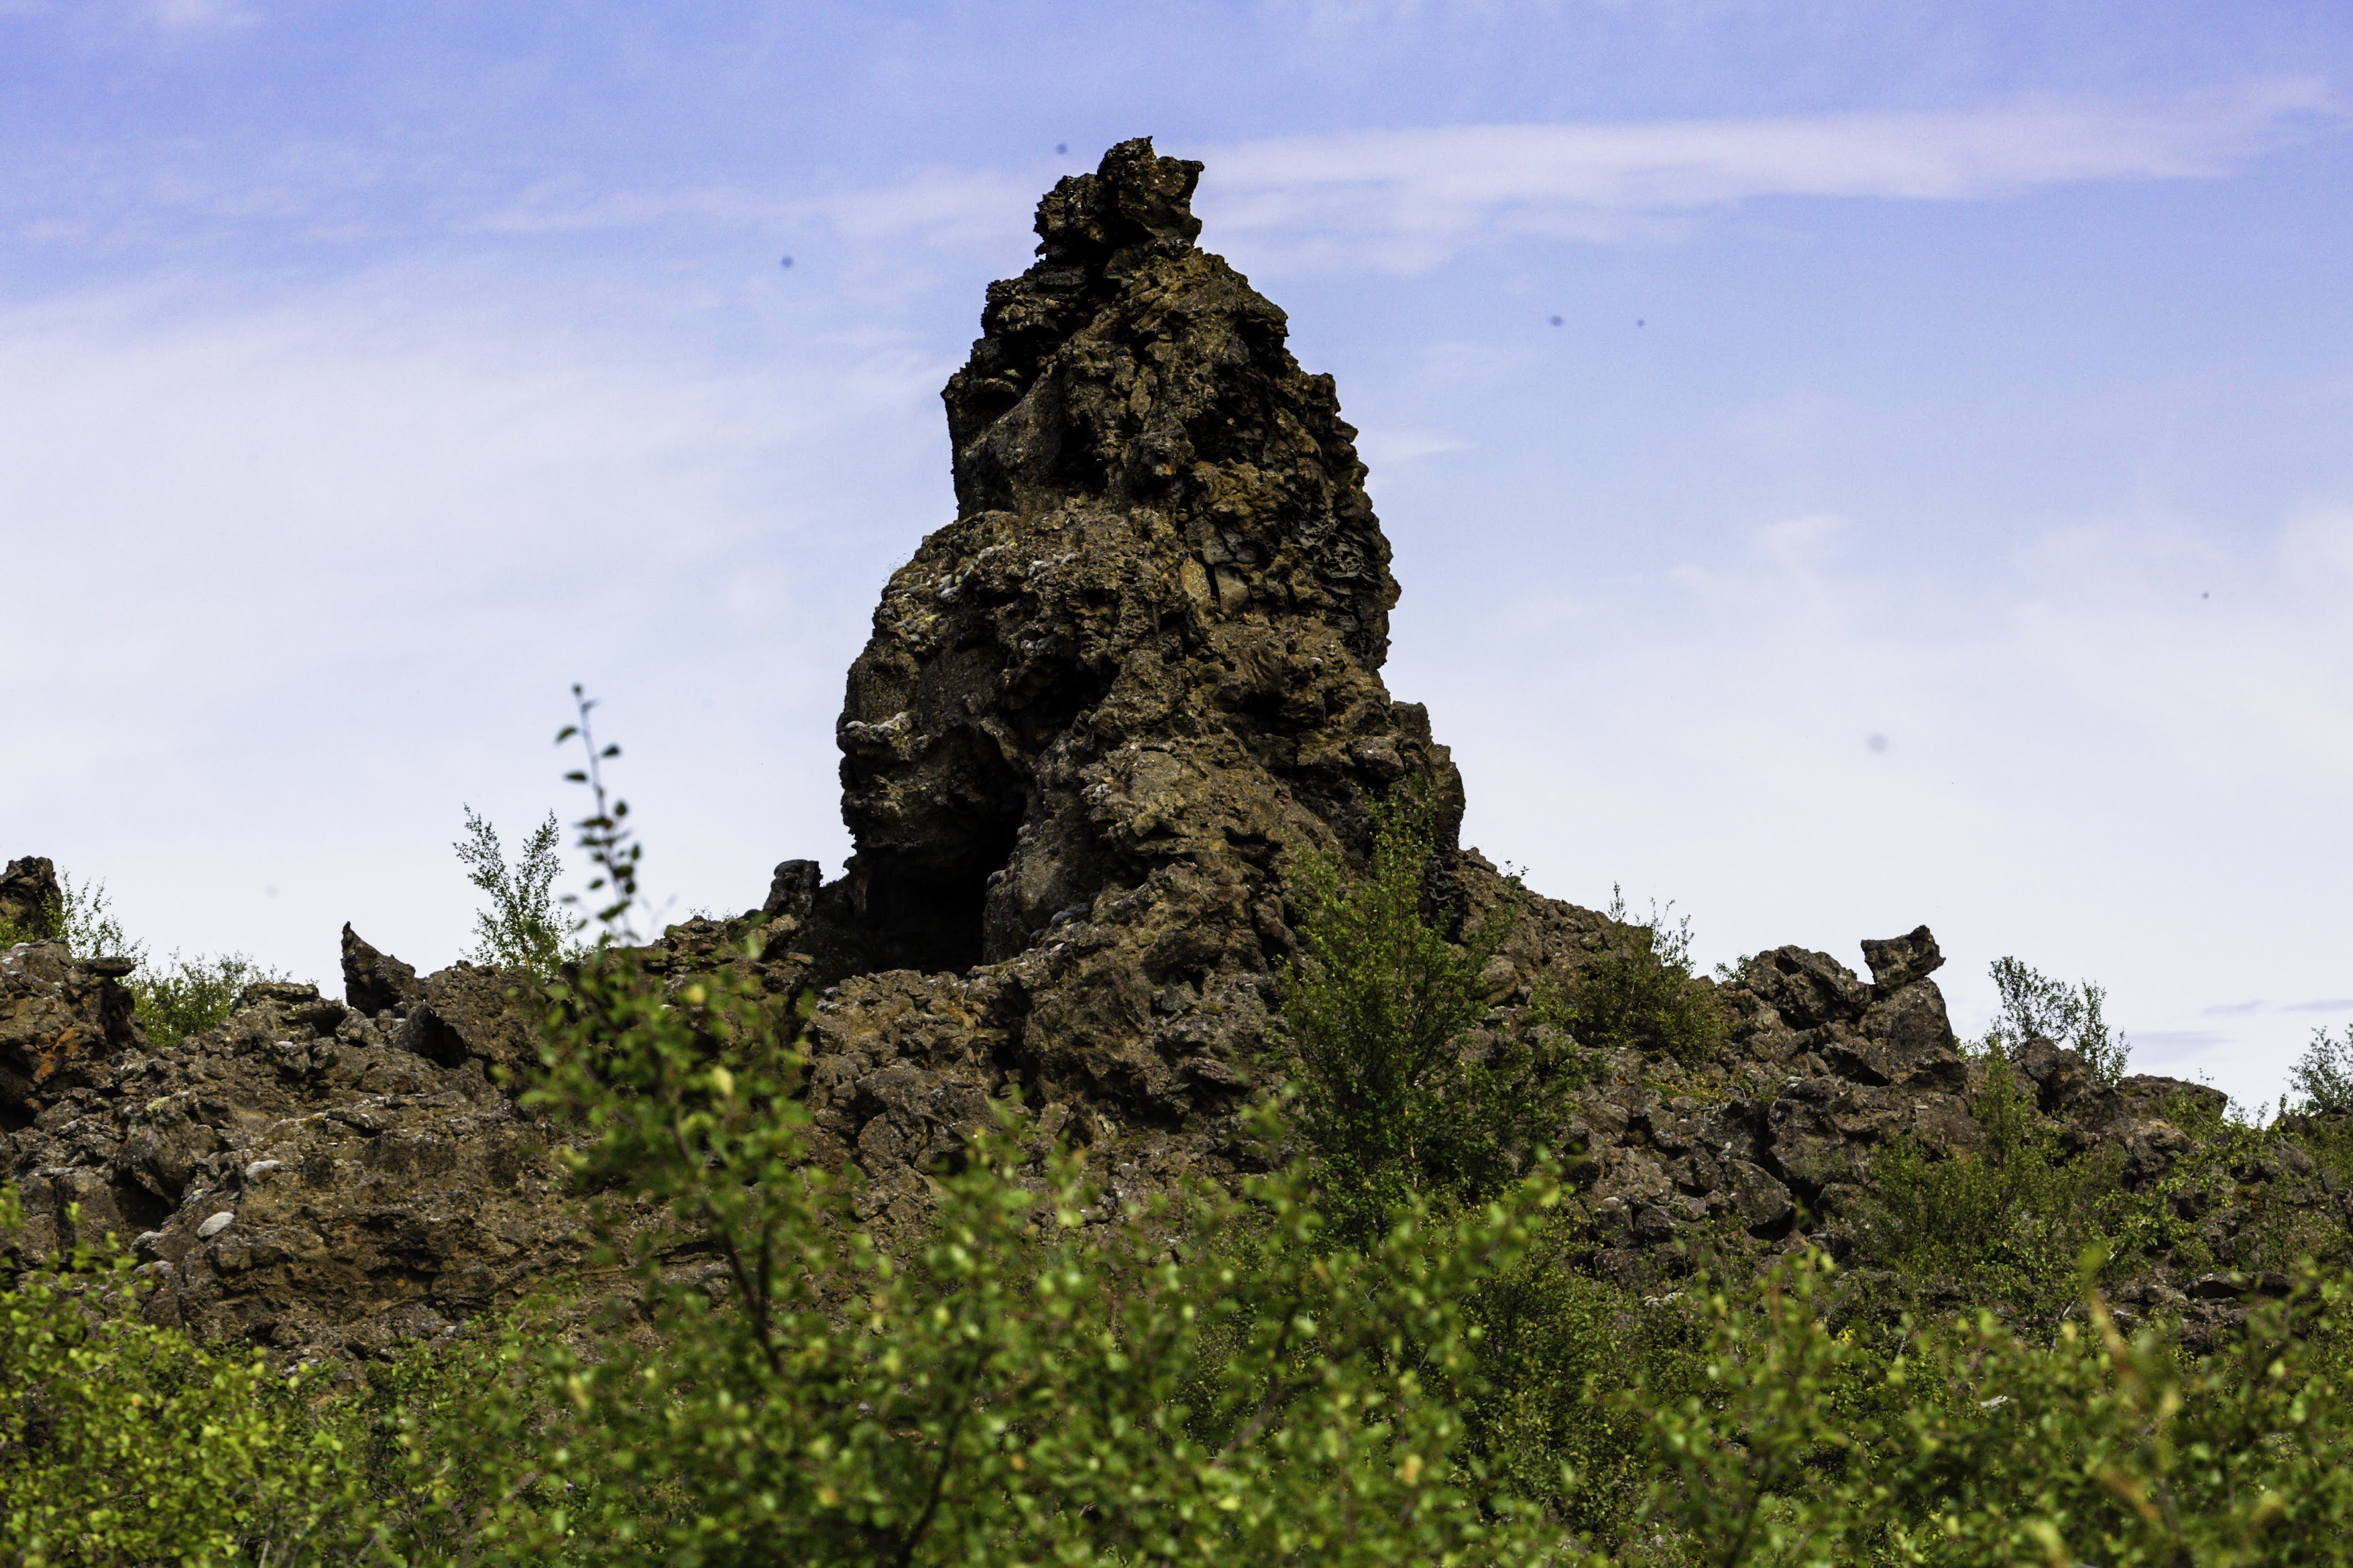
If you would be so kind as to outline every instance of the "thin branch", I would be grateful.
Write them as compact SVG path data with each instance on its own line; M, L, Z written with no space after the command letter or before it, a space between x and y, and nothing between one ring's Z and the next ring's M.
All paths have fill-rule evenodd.
M904 1539L896 1559L901 1568L908 1568L919 1545L928 1531L941 1502L961 1427L972 1406L972 1392L987 1356L986 1342L976 1345L957 1396L957 1402L943 1440L938 1464L935 1468L925 1506Z

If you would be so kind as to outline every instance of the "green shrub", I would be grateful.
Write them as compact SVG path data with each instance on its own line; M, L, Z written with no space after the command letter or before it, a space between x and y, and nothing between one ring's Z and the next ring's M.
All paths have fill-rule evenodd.
M57 900L48 900L39 915L26 923L21 923L5 914L0 914L0 950L22 943L54 940L65 934L62 907Z
M106 956L141 956L141 945L130 942L111 912L103 882L76 883L69 875L58 878L59 892L47 898L38 917L25 925L0 916L0 948L35 941L65 940L76 958L86 959Z
M138 1318L139 1283L124 1258L80 1250L51 1270L26 1269L0 1288L0 1560L26 1568L87 1563L348 1563L342 1552L364 1510L340 1437L311 1410L317 1378L271 1371L259 1351L206 1350ZM0 1186L0 1246L13 1242L22 1222L16 1189Z
M453 846L472 883L490 898L490 907L476 913L476 943L469 956L477 963L491 968L525 970L543 979L582 951L571 921L559 913L551 889L561 869L558 823L553 811L524 842L521 858L510 868L494 826L466 806L467 836Z
M666 1004L661 982L616 951L562 983L540 1105L596 1133L574 1156L611 1257L631 1267L644 1338L607 1337L604 1360L565 1366L575 1403L541 1460L564 1484L529 1536L593 1563L1520 1562L1532 1550L1482 1477L1462 1463L1455 1387L1473 1376L1462 1303L1476 1280L1512 1263L1554 1190L1540 1181L1451 1218L1413 1207L1361 1250L1331 1246L1297 1173L1272 1176L1237 1196L1203 1185L1151 1212L1107 1212L1077 1154L1023 1147L1011 1114L932 1182L935 1218L910 1233L878 1235L858 1221L853 1180L810 1164L796 1058L776 1006L725 973L698 978ZM670 1216L658 1234L632 1227L642 1194Z
M226 1023L243 988L257 982L287 980L289 975L242 954L222 954L185 959L176 950L161 963L145 963L124 982L133 996L137 1015L153 1046L166 1048Z
M1975 1147L1955 1157L1943 1157L1908 1138L1891 1141L1872 1165L1871 1200L1856 1237L1861 1258L1919 1285L1957 1291L1968 1300L2002 1302L2029 1321L2052 1322L2076 1301L2078 1258L2102 1237L2119 1189L2115 1160L2068 1156L2005 1061L1995 1058L1972 1102L1978 1131Z
M2353 1026L2347 1026L2342 1040L2325 1028L2316 1029L2304 1054L2295 1065L2290 1073L2290 1090L2303 1100L2302 1108L2315 1113L2328 1114L2353 1110Z
M1480 1283L1466 1304L1477 1335L1477 1384L1463 1398L1471 1449L1501 1488L1539 1510L1553 1527L1589 1542L1614 1542L1630 1531L1651 1468L1650 1407L1696 1386L1701 1372L1694 1323L1686 1300L1675 1294L1646 1299L1623 1285L1583 1273L1576 1262L1584 1253L1574 1220L1564 1215L1540 1232L1518 1262Z
M144 943L131 940L113 913L104 883L61 877L62 898L53 903L38 931L21 931L0 921L0 947L20 941L63 939L77 960L128 956L138 965L123 981L133 1000L135 1015L154 1046L167 1048L225 1022L243 987L255 982L287 979L288 975L240 953L185 958L176 949L166 961L151 961Z
M1314 1154L1333 1218L1353 1240L1377 1233L1399 1204L1479 1202L1514 1181L1537 1150L1557 1138L1579 1070L1575 1047L1557 1027L1492 1030L1475 1050L1468 1037L1488 1013L1482 972L1509 931L1508 909L1451 941L1424 910L1433 845L1427 808L1410 799L1377 808L1371 853L1360 875L1322 857L1303 857L1293 874L1303 960L1285 972L1279 1038L1296 1084L1292 1118Z
M1711 1294L1705 1388L1658 1408L1646 1527L1662 1552L1638 1560L1696 1564L1832 1563L2176 1565L2339 1562L2353 1521L2353 1429L2348 1430L2347 1282L2306 1273L2293 1300L2261 1306L2231 1349L2193 1363L2160 1326L2126 1339L2094 1292L2049 1336L2023 1340L1988 1311L1927 1328L1904 1322L1882 1340L1831 1329L1834 1268L1812 1257L1788 1265L1756 1289Z
M1567 1025L1580 1045L1599 1050L1633 1049L1649 1056L1668 1058L1687 1068L1704 1065L1722 1052L1726 1026L1711 987L1693 973L1690 958L1691 933L1688 916L1671 926L1657 910L1649 922L1629 921L1622 894L1612 900L1605 947L1579 968L1564 1001Z
M2051 978L2009 956L1993 962L1990 971L2000 997L2000 1013L1980 1045L1986 1054L2014 1058L2031 1038L2046 1038L2083 1055L2096 1081L2114 1086L2126 1075L2130 1045L2124 1036L2112 1030L2104 1019L2105 989L2087 981L2073 986Z

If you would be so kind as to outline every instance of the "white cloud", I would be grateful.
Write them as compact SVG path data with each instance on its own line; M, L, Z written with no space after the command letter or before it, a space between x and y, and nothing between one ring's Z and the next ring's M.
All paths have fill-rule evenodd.
M1051 185L1052 178L1016 177L1001 173L931 170L897 185L815 199L807 206L828 217L847 239L862 242L887 240L913 233L932 244L946 246L1020 244L1031 231L1031 217L1042 190Z
M154 0L149 14L156 23L168 28L184 29L249 26L259 22L260 16L252 9L233 0Z
M1359 455L1369 468L1386 470L1431 457L1463 449L1469 443L1439 430L1370 428L1361 431L1356 443Z
M1473 126L1352 132L1183 149L1208 164L1198 205L1220 235L1250 235L1272 256L1298 262L1362 258L1409 268L1430 265L1464 247L1514 233L1603 239L1671 233L1696 211L1768 195L1936 200L1985 199L2054 184L2118 179L2211 177L2337 117L2330 93L2318 82L2285 79L2154 108L2038 103L1972 110L1837 113L1736 120Z
M592 193L563 182L551 182L520 193L471 221L470 226L489 233L543 234L637 228L684 217L733 224L770 224L790 209L782 199L733 186L709 186L671 189L629 189Z

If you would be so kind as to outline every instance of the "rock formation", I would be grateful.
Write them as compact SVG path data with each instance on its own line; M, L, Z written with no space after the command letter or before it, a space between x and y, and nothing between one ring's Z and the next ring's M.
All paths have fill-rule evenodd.
M804 1044L820 1158L862 1168L867 1214L885 1223L923 1212L926 1176L1012 1090L1033 1110L1038 1134L1088 1142L1109 1200L1264 1163L1239 1113L1269 1074L1268 1024L1293 941L1285 871L1298 854L1362 855L1376 798L1402 787L1430 804L1440 840L1432 899L1478 920L1508 900L1517 919L1487 975L1492 1012L1465 1048L1547 1025L1533 1003L1625 937L1604 914L1535 896L1457 844L1462 786L1420 707L1392 700L1380 677L1398 586L1331 379L1303 374L1284 345L1286 319L1219 258L1199 249L1188 203L1201 167L1128 142L1040 203L1037 264L989 289L981 338L945 390L958 511L886 585L838 725L845 816L857 847L841 881L786 860L760 910L673 927L642 958L673 981L731 963L778 997L814 997ZM19 946L0 958L0 1149L31 1210L30 1253L104 1231L130 1239L160 1283L153 1310L197 1331L308 1354L364 1353L449 1323L582 1266L575 1211L506 1072L532 1062L531 1020L510 976L459 964L423 978L343 930L344 1000L301 985L254 985L224 1027L158 1052L133 1019L120 963L76 963L58 942ZM1676 1240L1705 1229L1777 1245L1840 1237L1877 1152L1898 1134L1957 1155L1978 1135L1968 1099L1983 1065L1957 1049L1933 973L1942 960L1926 928L1863 945L1871 979L1798 947L1761 954L1716 993L1732 1027L1721 1059L1685 1068L1628 1050L1604 1059L1560 1135L1599 1267L1630 1273L1674 1266ZM2047 1042L2026 1053L2021 1079L2081 1146L2115 1149L2134 1183L2158 1182L2189 1145L2164 1113L2214 1092L2161 1079L2105 1089ZM2267 1201L2344 1222L2346 1200L2310 1171L2258 1172ZM2232 1191L2197 1206L2219 1257L2232 1257ZM0 892L37 883L47 862L16 861Z
M42 942L0 952L0 1133L27 1216L21 1248L34 1257L111 1234L132 1247L156 1282L150 1315L212 1338L274 1345L293 1353L364 1352L432 1332L578 1266L586 1251L542 1135L489 1079L530 1026L506 998L507 980L462 965L435 976L425 994L373 1016L299 984L248 985L228 1024L166 1050L152 1049L121 981L130 960L75 963L62 942ZM438 1057L418 1048L426 1032L443 1047ZM449 1048L454 1037L481 1048Z
M1039 260L1021 278L990 287L982 338L945 391L959 519L925 541L886 588L869 644L851 668L840 726L845 818L858 843L848 882L859 923L886 963L936 972L1008 959L1032 947L1055 919L1090 914L1107 894L1161 889L1199 905L1236 944L1263 947L1248 912L1284 848L1363 841L1369 797L1409 775L1424 780L1456 821L1461 784L1419 708L1392 703L1379 679L1397 587L1331 378L1306 376L1285 348L1286 319L1219 258L1198 248L1188 201L1201 168L1133 142L1113 149L1096 174L1064 178L1039 205ZM1196 983L1220 964L1164 958L1145 966L1155 986L1180 969Z
M9 862L0 875L0 923L26 934L44 931L52 917L62 906L62 891L50 859L28 857Z

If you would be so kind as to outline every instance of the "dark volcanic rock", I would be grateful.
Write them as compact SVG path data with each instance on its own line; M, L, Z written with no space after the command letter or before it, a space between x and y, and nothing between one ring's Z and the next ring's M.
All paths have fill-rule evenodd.
M342 963L346 1001L351 1007L369 1016L405 1010L418 994L419 984L415 968L378 951L357 935L348 921L342 931Z
M1861 945L1873 977L1874 991L1882 994L1891 993L1929 974L1944 964L1943 957L1929 929L1923 924L1903 937L1884 940L1865 939Z
M770 890L759 912L772 920L780 916L800 921L812 915L823 879L820 863L808 859L789 859L777 865L773 871Z
M1112 1146L1141 1182L1233 1170L1233 1113L1258 1073L1277 968L1291 951L1282 868L1298 852L1362 853L1376 796L1404 784L1426 793L1451 859L1461 784L1420 707L1392 700L1379 677L1397 586L1331 379L1303 374L1284 346L1286 320L1221 258L1198 249L1188 202L1199 169L1133 141L1111 150L1095 174L1064 180L1039 205L1038 264L989 290L983 336L945 391L960 515L891 579L849 683L839 727L845 817L857 844L843 883L812 892L788 862L770 900L774 950L839 983L815 1010L811 1103L818 1121L882 1187L907 1178L980 1121L988 1098L1017 1088L1050 1121Z
M484 1064L510 1053L513 1007L503 994L522 978L462 969L431 977L418 1008L448 1009L467 1049L448 1066L401 1046L399 1020L372 1018L303 984L268 983L248 987L226 1026L156 1052L132 1017L130 994L99 965L75 963L58 942L0 952L0 1152L24 1199L27 1224L17 1248L35 1258L111 1234L133 1249L155 1285L149 1315L208 1337L270 1345L294 1356L369 1352L430 1332L578 1268L587 1253L543 1132L485 1077Z
M47 931L54 912L62 907L62 892L52 862L46 858L26 857L9 862L0 875L0 921L25 934Z
M1461 809L1459 778L1419 708L1392 702L1379 678L1397 587L1331 378L1303 374L1284 345L1286 319L1219 258L1197 248L1188 202L1200 165L1156 157L1143 140L1112 149L1096 174L1064 179L1039 206L1039 261L1019 279L991 285L981 339L945 392L960 515L892 578L850 677L839 726L845 818L857 840L848 884L859 924L882 963L939 972L1008 959L1034 946L1057 921L1090 916L1165 876L1198 886L1211 927L1190 954L1159 954L1135 973L1144 989L1199 982L1227 963L1223 949L1262 949L1251 912L1285 850L1364 844L1367 800L1407 777L1425 783L1450 832Z

